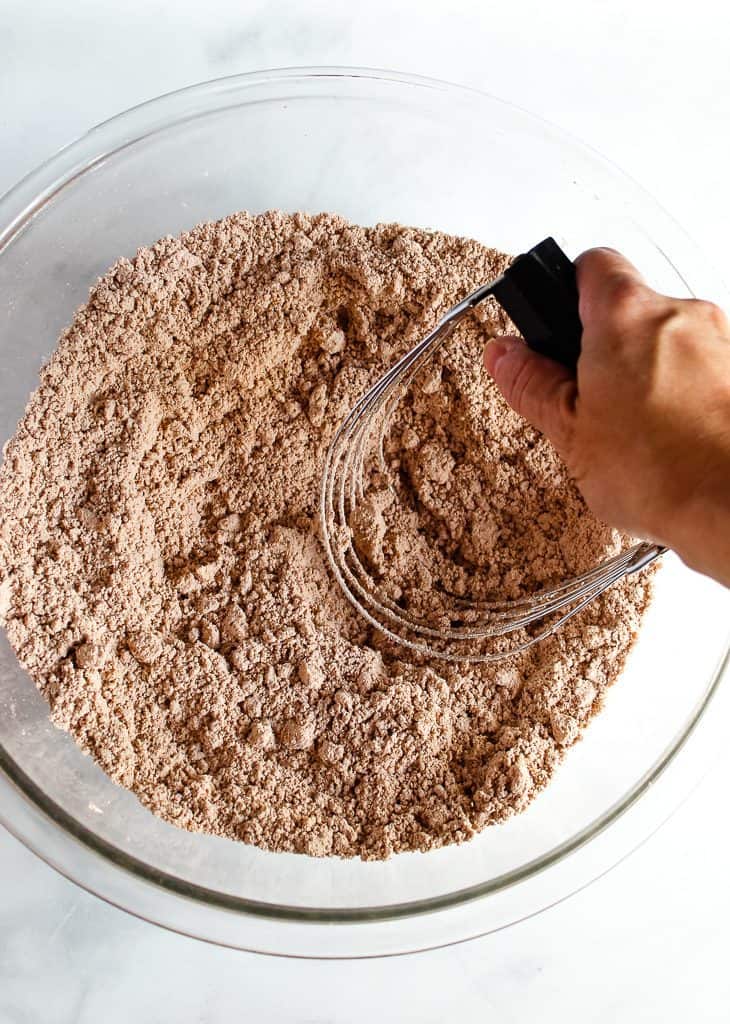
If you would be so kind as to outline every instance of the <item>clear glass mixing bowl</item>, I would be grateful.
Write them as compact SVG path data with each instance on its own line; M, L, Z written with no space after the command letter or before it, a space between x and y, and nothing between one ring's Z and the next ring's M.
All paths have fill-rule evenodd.
M353 69L289 69L224 79L159 98L99 126L30 175L0 201L0 442L11 435L43 362L93 282L116 258L156 239L239 209L334 210L363 225L392 220L467 235L514 253L552 233L571 255L593 244L610 244L628 253L656 287L674 294L701 294L723 301L721 285L681 231L645 192L592 151L523 111L473 91L410 76ZM604 871L650 834L697 782L720 741L728 687L717 687L727 659L728 593L666 557L643 634L602 715L568 757L549 789L522 815L460 846L374 864L268 853L230 841L183 832L155 818L49 723L44 701L0 637L0 815L9 829L57 869L96 894L147 919L202 938L242 948L304 956L354 956L395 953L452 942L502 927L561 899Z

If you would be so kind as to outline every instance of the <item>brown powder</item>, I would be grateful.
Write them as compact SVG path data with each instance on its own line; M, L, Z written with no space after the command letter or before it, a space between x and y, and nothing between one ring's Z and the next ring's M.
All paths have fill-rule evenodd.
M374 633L351 609L330 576L319 539L317 512L321 461L338 422L368 384L430 328L445 308L503 268L507 258L472 241L388 224L365 230L332 215L239 214L139 251L134 261L121 260L97 283L45 369L0 470L0 618L19 657L50 703L53 719L116 780L167 821L274 849L370 858L458 842L522 809L545 785L621 670L649 596L645 581L624 581L542 645L495 665L453 665L411 657ZM359 525L358 541L382 579L414 606L440 584L455 592L513 596L573 573L613 551L622 539L590 516L549 444L507 408L481 367L481 346L506 321L494 306L463 326L400 406L386 450L403 502L375 486Z

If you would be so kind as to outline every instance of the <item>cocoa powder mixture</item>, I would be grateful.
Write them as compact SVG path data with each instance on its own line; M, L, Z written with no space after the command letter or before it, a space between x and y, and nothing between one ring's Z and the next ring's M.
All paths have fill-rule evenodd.
M647 581L632 578L609 591L559 633L526 653L493 665L429 663L387 643L351 610L327 569L317 519L321 459L340 419L369 384L467 291L500 273L508 258L473 241L395 225L360 228L335 215L238 214L140 250L133 261L122 259L97 283L45 368L0 470L0 617L20 660L48 699L53 721L156 814L184 828L218 834L270 849L374 858L461 841L523 809L546 784L621 670L649 597ZM494 305L464 324L399 408L386 450L407 502L394 504L391 491L375 489L355 531L375 573L413 604L441 583L453 591L513 597L593 564L626 540L591 517L550 445L507 408L480 364L487 337L509 325Z

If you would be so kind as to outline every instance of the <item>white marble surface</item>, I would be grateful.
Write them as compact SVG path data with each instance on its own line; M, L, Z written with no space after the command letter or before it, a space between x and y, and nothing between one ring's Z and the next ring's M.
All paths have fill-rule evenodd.
M0 5L0 192L55 149L94 123L148 97L201 79L268 66L329 63L395 67L478 85L548 117L603 150L654 192L722 265L730 220L726 183L730 178L730 64L726 58L730 17L718 0L697 0L687 8L662 0L594 0L590 3L468 0L346 3L335 0L178 1L146 0L4 0ZM74 888L0 831L0 1024L103 1024L245 1020L323 1024L357 1024L374 1019L425 1024L450 1020L638 1022L725 1021L730 1017L730 975L727 970L730 900L727 878L729 757L662 831L611 874L559 907L498 935L447 950L394 960L329 964L268 959L212 948L136 921Z

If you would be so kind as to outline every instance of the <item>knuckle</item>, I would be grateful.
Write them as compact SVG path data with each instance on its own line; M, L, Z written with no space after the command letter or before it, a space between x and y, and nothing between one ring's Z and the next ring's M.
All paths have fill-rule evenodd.
M585 250L578 255L575 260L576 267L581 273L594 270L598 272L605 271L607 267L614 265L616 258L622 259L617 250L606 246L597 246Z
M711 301L700 299L687 300L691 311L695 316L717 332L726 333L729 327L727 316L720 306Z
M576 403L576 387L574 382L565 382L558 391L553 400L555 413L554 418L554 427L552 441L554 445L566 462L570 461L574 444L575 428L574 416Z
M533 369L529 360L523 359L515 369L515 372L511 382L510 393L510 402L516 409L521 410L525 409L526 400L529 395L530 387L533 374Z
M645 304L646 292L646 287L630 275L623 273L617 273L606 282L606 290L607 298L611 305L614 315L618 318L623 320L635 318L642 310Z
M698 299L684 299L675 301L661 321L658 332L658 341L666 343L670 343L673 351L690 354L702 351L710 334L730 335L730 327L726 315L720 307L710 301Z

